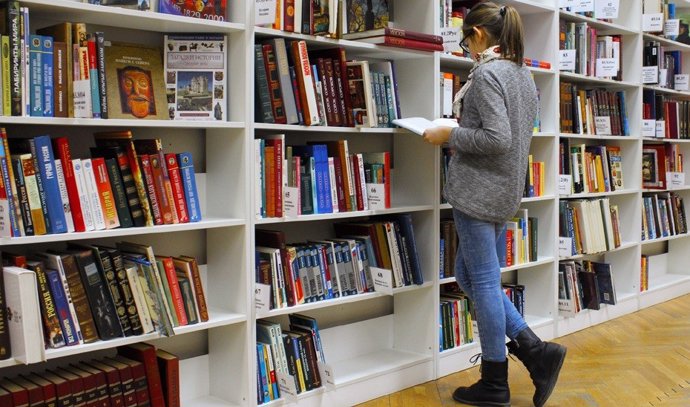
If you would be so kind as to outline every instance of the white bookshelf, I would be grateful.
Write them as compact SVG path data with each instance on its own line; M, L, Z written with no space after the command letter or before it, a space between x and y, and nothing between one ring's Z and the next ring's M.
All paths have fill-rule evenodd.
M334 370L334 385L268 403L277 406L352 405L470 367L469 359L480 351L478 342L439 352L439 288L454 279L439 279L439 219L451 216L449 204L440 204L440 150L422 142L421 138L399 129L359 129L254 123L254 44L275 37L307 41L309 49L344 47L349 59L395 60L403 116L439 117L439 71L467 75L473 62L467 58L284 32L254 26L252 2L228 1L230 21L216 22L85 4L75 0L25 0L21 4L30 7L33 28L65 21L84 21L89 32L103 30L107 38L162 45L163 33L189 32L228 34L228 122L192 122L0 117L10 136L67 135L75 157L86 157L93 132L111 129L132 129L136 138L161 137L167 149L193 151L204 220L198 223L23 238L0 238L2 249L28 251L62 246L73 239L109 244L125 239L152 244L157 253L196 255L202 264L211 319L206 323L179 328L171 339L153 334L48 351L44 363L21 367L13 360L0 362L1 375L10 375L113 353L116 346L145 340L181 356L181 395L184 407L256 406L255 324L259 318L286 323L289 313L304 313L318 319L327 360ZM557 0L502 0L520 10L526 29L526 57L551 62L551 69L529 68L540 91L541 132L533 136L531 151L537 161L545 162L544 196L523 199L521 205L539 220L538 260L502 269L503 277L525 285L525 320L544 340L562 336L690 292L690 235L679 235L647 241L640 239L642 192L641 169L642 144L651 140L640 138L643 89L652 89L675 97L690 98L690 92L641 85L642 44L657 37L641 33L641 0L626 1L620 17L611 24L559 10ZM332 223L399 213L411 213L425 284L397 289L392 296L371 293L258 313L253 306L255 228L283 230L289 242L333 237ZM254 137L283 132L289 145L318 140L348 139L351 152L390 151L394 164L392 172L392 205L391 209L258 220L254 214ZM570 319L558 315L557 294L559 202L563 199L605 197L620 207L622 246L609 252L572 257L611 262L619 304L602 306L600 311L585 310ZM628 137L573 135L559 132L559 81L625 91L630 132ZM607 144L622 147L625 190L602 194L557 195L558 143L562 137L583 144ZM558 72L558 20L586 21L603 32L623 35L623 82ZM395 0L395 24L414 31L438 32L440 15L438 0ZM649 290L640 294L640 256L667 253L665 265L650 276ZM690 47L670 40L659 40L668 46L690 53ZM679 144L685 157L689 154L687 140L653 140ZM675 190L684 198L689 215L690 187Z

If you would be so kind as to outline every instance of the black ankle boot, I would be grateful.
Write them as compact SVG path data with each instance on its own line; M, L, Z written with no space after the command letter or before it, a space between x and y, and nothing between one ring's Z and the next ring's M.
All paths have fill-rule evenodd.
M560 370L566 355L566 349L564 346L550 342L542 342L530 328L526 328L518 334L514 341L510 341L507 345L510 353L516 356L526 367L535 386L535 393L533 397L533 402L536 407L542 407L552 392L556 384Z
M495 362L487 361L482 359L481 366L481 379L476 383L469 387L458 387L453 394L454 400L464 404L475 406L510 406L510 393L508 383L508 361L500 362Z

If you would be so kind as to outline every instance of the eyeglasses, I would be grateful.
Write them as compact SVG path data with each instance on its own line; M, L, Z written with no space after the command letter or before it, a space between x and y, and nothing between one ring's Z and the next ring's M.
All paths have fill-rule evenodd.
M460 43L459 45L462 50L467 54L471 54L467 41L471 35L472 35L473 31L470 31L469 34L463 36L463 38Z

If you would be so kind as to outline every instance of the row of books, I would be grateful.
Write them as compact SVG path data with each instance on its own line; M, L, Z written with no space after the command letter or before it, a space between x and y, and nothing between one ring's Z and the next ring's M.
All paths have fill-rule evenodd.
M668 145L653 143L644 143L642 153L642 187L648 189L659 189L661 190L673 188L671 184L672 179L668 179L671 173L676 173L683 172L683 155L680 151L680 146L676 145Z
M281 38L276 38L255 45L255 121L263 123L299 124L310 126L367 127L391 127L392 120L400 117L400 109L393 61L370 62L366 61L347 61L344 48L308 51L306 41L286 41Z
M302 243L288 244L284 232L256 229L256 242L255 281L270 287L270 309L277 309L307 303L375 291L371 268L375 267L392 271L392 287L398 287L424 283L410 214L394 215L388 219L354 223L334 223L336 237Z
M565 70L587 76L594 76L609 79L622 80L622 37L618 35L597 35L597 29L584 22L579 23L571 22L561 19L559 25L559 50L574 50L575 54L574 68Z
M474 342L472 302L463 292L442 292L440 299L439 310L440 315L439 318L440 323L439 332L439 350L442 351L454 348Z
M682 52L675 50L668 50L657 41L650 41L645 44L643 52L643 65L644 73L641 80L645 84L655 84L661 87L675 89L675 75L682 74Z
M642 0L642 13L650 15L661 14L662 19L662 23L658 31L649 31L672 40L677 40L677 35L666 35L664 28L665 25L668 20L677 18L676 3L672 0Z
M655 129L649 136L657 138L682 139L690 138L690 128L687 123L690 119L690 101L676 99L649 89L643 89L643 121L653 120L653 124L648 127Z
M4 129L0 129L2 140L0 147L0 200L9 210L0 213L0 236L14 237L77 232L180 223L197 222L201 220L201 216L192 155L186 152L177 154L163 152L161 139L144 139L134 140L131 131L103 132L95 134L96 146L90 149L92 158L72 159L69 142L66 136L52 139L47 135L30 138L8 138Z
M618 205L609 203L609 198L588 199L564 200L559 201L559 236L571 239L571 255L598 253L614 249L621 245L620 222Z
M227 0L215 0L212 2L204 2L201 4L192 4L192 2L182 2L174 0L82 0L82 2L87 3L115 7L119 7L144 11L149 11L181 16L185 16L209 20L224 21L229 17L227 14Z
M326 363L323 347L317 321L309 316L297 314L289 314L289 330L283 330L280 324L264 320L258 320L256 325L257 333L257 401L259 405L281 398L281 388L278 382L281 377L285 378L288 383L286 387L295 395L321 387L324 379L321 377L320 366Z
M630 134L624 91L610 91L602 89L584 89L579 85L564 81L560 81L560 128L562 133L596 135L610 135L629 136Z
M568 260L559 262L559 296L558 303L560 316L572 317L584 309L599 310L602 304L615 305L617 301L612 269L612 265L608 263L585 260L579 261Z
M507 222L505 232L500 235L497 242L499 267L507 267L536 261L538 257L538 218L529 216L528 208L521 208L512 219ZM446 278L453 277L455 272L455 261L458 248L458 236L453 219L442 219L440 227L441 234L440 251L440 278Z
M256 218L264 218L358 211L391 208L390 152L349 153L348 140L320 141L303 145L286 145L285 134L263 136L255 140L256 194Z
M671 192L664 192L662 193L643 194L642 201L642 221L641 240L650 240L687 233L688 230L683 198L678 194Z
M51 349L150 333L156 331L164 335L174 335L173 328L207 321L209 317L199 267L195 258L187 256L174 257L155 255L151 246L122 242L113 247L69 243L66 249L34 253L27 256L7 253L3 254L4 296L9 309L22 310L18 315L7 313L8 323L5 338L9 337L12 351L4 355L28 363L39 362L44 359L44 349Z
M528 169L526 173L525 187L523 193L523 197L538 197L544 195L544 188L546 180L545 175L545 162L541 161L534 161L533 154L528 154Z
M615 145L594 145L578 144L572 145L569 139L560 139L559 144L559 174L572 175L572 182L571 193L590 193L615 191L624 189L623 160L620 147Z
M1 113L8 116L64 117L114 119L137 119L226 120L226 66L227 40L224 35L214 34L165 35L163 48L131 44L111 43L104 32L87 33L86 23L66 22L38 29L31 35L28 7L19 7L19 0L11 0L3 4L5 30L1 32L3 43L11 50L17 50L5 54L2 72L3 79Z

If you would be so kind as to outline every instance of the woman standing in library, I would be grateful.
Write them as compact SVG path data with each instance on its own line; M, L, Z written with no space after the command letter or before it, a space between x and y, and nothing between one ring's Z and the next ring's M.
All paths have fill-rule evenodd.
M497 252L497 242L505 230L507 221L514 216L521 202L528 162L529 149L538 102L535 84L527 68L523 66L523 30L520 16L514 8L486 2L475 5L466 16L462 27L464 38L461 45L476 61L465 84L454 98L454 112L460 119L458 128L438 127L424 132L424 141L438 145L447 143L454 152L449 166L444 195L453 208L454 219L459 239L455 265L455 276L459 285L472 301L478 325L482 355L480 380L471 386L457 388L452 396L457 402L472 405L510 406L510 393L507 380L508 366L505 349L505 335L511 339L507 349L521 360L529 372L536 389L533 399L535 406L542 407L554 388L567 350L559 344L541 341L529 327L502 290L500 269Z

